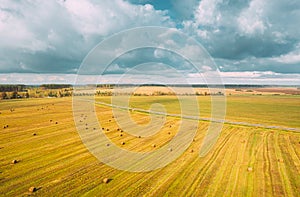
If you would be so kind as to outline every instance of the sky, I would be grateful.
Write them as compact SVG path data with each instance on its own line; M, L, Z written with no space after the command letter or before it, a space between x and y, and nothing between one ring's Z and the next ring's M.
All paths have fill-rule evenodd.
M35 0L0 0L0 83L23 83L27 84L36 83L74 83L77 72L84 58L98 43L119 32L132 28L146 26L157 26L174 28L198 41L208 52L214 60L225 83L282 84L300 85L300 0L194 0ZM148 60L150 52L146 50L138 52L131 52L132 60L121 58L117 59L118 68L110 70L104 80L114 79L116 75L121 74L120 68L131 67L139 62L138 58L145 58L142 62ZM164 64L173 64L167 59L157 58ZM151 59L158 57L151 52ZM190 79L196 83L196 79Z

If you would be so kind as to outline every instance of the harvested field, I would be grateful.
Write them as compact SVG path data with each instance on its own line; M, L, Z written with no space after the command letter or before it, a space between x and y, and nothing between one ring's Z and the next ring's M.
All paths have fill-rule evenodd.
M188 149L177 159L165 167L154 171L137 173L118 170L101 163L89 152L81 141L75 126L72 113L72 102L70 98L61 98L59 99L36 99L1 101L0 106L0 125L10 125L6 129L0 128L0 193L9 196L22 196L26 195L47 196L76 196L80 195L95 196L237 196L298 196L300 192L300 133L254 127L225 124L217 143L209 154L202 158L197 155L209 123L201 120L198 125L197 134ZM255 121L299 128L299 97L285 97L278 101L272 97L257 98L233 97L228 99L228 116L233 120L239 120L242 116L244 121L251 122ZM106 136L116 145L131 151L149 151L160 148L176 135L180 123L180 119L168 117L160 131L149 137L131 136L125 127L122 138L120 128L113 116L111 108L97 105L95 109ZM150 120L146 113L130 112L132 119L140 125L146 125ZM279 118L274 120L267 115L272 111L271 104L263 104L267 100L277 107L274 112L278 112ZM257 111L258 116L256 120L252 115L253 110ZM161 98L163 103L167 97L151 98L157 101ZM101 132L93 129L93 124L87 130L93 132ZM209 107L202 109L204 114L208 114ZM167 109L176 111L175 104L168 108ZM136 101L135 105L143 108L143 104ZM83 124L90 118L83 115ZM261 108L268 111L264 114L259 113ZM34 192L28 192L31 187L36 188ZM201 102L207 102L204 98L199 98ZM286 120L280 120L286 113ZM9 112L13 106L15 112ZM297 109L289 112L293 107ZM17 163L11 164L14 159ZM247 109L250 105L253 109ZM33 137L33 133L39 134ZM240 115L236 112L241 110ZM249 116L244 116L247 112ZM280 113L283 109L287 110Z
M277 94L275 93L287 94L296 95L300 95L300 89L295 87L286 88L285 86L285 88L275 87L271 87L269 88L259 88L255 89L255 91L265 93L270 93Z

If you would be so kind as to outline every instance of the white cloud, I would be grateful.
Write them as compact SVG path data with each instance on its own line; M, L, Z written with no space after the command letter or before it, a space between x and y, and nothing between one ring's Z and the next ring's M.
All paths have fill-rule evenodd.
M0 8L0 24L1 48L14 46L18 48L33 50L45 50L46 47L43 44L40 40L37 40L34 34L27 26L26 22L22 17L21 15L18 15L18 9L13 12L7 11L5 6L9 2L5 1L1 3Z
M113 64L109 66L105 71L105 73L111 73L109 74L118 73L123 73L129 70L129 68L123 68L121 67L117 64Z
M216 25L220 23L221 19L221 13L219 12L218 5L219 4L223 2L223 0L204 0L200 1L198 8L196 11L195 16L196 23L199 25Z
M249 7L242 11L238 19L237 19L239 26L239 27L242 33L249 34L258 33L263 34L266 28L266 24L263 18L264 14L264 8L266 5L264 0L252 0L250 3Z
M154 57L157 58L162 58L168 55L167 53L166 55L166 51L156 49L155 51L154 49Z
M71 17L73 23L76 29L84 35L96 34L101 35L106 35L112 32L120 31L118 30L122 29L130 27L128 26L151 25L159 24L161 25L165 23L167 24L171 24L169 18L166 14L166 11L158 11L154 9L152 5L148 4L144 5L133 5L129 3L122 0L104 1L99 2L96 4L88 0L78 0L76 1L66 1L65 6Z
M110 0L106 1L92 0L53 0L49 1L37 0L25 0L21 1L1 0L0 7L0 73L20 72L65 73L75 73L80 63L88 51L104 38L122 30L138 26L151 25L174 27L176 21L178 26L183 26L182 31L197 39L212 55L215 59L219 61L223 71L272 71L276 73L299 73L300 57L300 49L296 46L299 41L300 27L299 23L300 13L300 1L264 0L235 1L231 0L203 0L199 1L191 0L184 1L178 0L172 0L173 9L163 11L155 10L154 6L145 3L153 1L138 0L144 5L135 5L123 0ZM171 30L162 39L162 47L167 46L179 47L172 39ZM183 54L193 53L196 49L181 47ZM108 51L117 54L119 49ZM136 35L132 41L138 40L136 36L144 35ZM178 14L182 16L174 16L174 14ZM122 42L118 44L122 47Z
M256 71L254 72L219 72L219 76L220 76L224 84L249 84L268 85L300 85L300 74L282 74L269 71L263 72ZM188 80L192 83L205 83L203 79L203 75L199 74L201 73L198 73L194 74L189 74L189 76ZM217 73L214 73L215 77Z
M0 59L6 63L0 65L0 72L8 72L12 70L16 72L42 72L45 70L53 72L66 72L70 70L75 70L74 66L78 66L86 54L100 41L106 36L120 31L126 29L146 25L169 26L175 26L165 11L155 10L152 5L134 5L122 0L99 1L89 0L69 0L65 1L59 0L44 1L38 0L28 0L20 1L2 0L0 6L0 38L1 36L0 50L7 52L0 54ZM21 67L20 61L27 67ZM67 66L66 62L69 62Z
M280 55L279 57L271 58L271 60L276 61L280 63L291 64L298 64L296 63L300 64L300 50L296 50L298 51L293 51L289 53L284 55Z
M15 83L24 84L39 84L54 83L69 84L73 84L76 78L76 75L64 74L26 74L13 73L9 74L0 74L0 83L5 84Z
M198 55L203 55L205 59L206 58L208 57L203 53L203 49L200 46L196 45L190 45L189 44L185 45L185 46L181 48L180 53L181 55L185 57L189 57L190 60L198 60L202 58Z
M264 72L260 72L256 71L252 72L247 71L249 72L221 72L221 76L225 78L247 78L249 79L254 78L258 78L262 76L262 75L266 76L264 75L269 75L269 76L273 75L277 75L277 73L271 72L270 71Z
M78 77L77 83L79 82L84 84L101 83L114 83L118 82L125 83L143 83L147 82L167 84L178 83L192 83L196 84L200 83L205 84L206 82L201 74L189 74L188 77L178 81L170 78L159 76L154 77L149 75L135 77L131 77L131 75L126 75L125 77L121 75L108 75L100 77L96 75L85 75L79 76L71 74L21 74L14 73L10 74L0 74L0 84L8 84L12 83L27 84L45 84L49 83L70 84L74 84ZM273 85L300 85L300 74L282 74L271 72L219 72L220 76L224 84L250 84ZM119 80L122 78L121 82Z

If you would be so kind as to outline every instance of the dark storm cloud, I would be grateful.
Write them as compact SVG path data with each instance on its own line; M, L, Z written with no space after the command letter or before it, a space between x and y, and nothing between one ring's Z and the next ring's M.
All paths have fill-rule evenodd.
M186 60L181 56L171 51L166 50L157 48L151 48L141 48L137 50L133 50L126 53L120 56L111 63L103 74L122 74L126 73L126 72L131 69L135 70L137 66L150 62L152 66L149 68L146 67L142 70L136 70L135 74L139 72L141 73L150 70L159 75L160 73L164 74L168 72L162 72L161 68L162 68L160 63L167 65L181 72L196 72L195 68Z
M83 59L92 48L101 41L112 34L129 28L146 25L156 25L168 27L175 27L198 40L209 52L216 61L221 71L231 72L260 71L270 71L276 73L300 73L300 0L200 0L174 0L170 1L164 0L115 0L107 1L85 0L70 1L56 0L50 1L28 0L20 1L2 0L0 6L0 73L76 73L78 67ZM120 58L111 69L106 72L117 74L140 63L151 61L159 61L165 64L172 64L180 70L187 70L184 63L179 60L174 61L169 58L163 57L158 58L148 51L141 51L133 56Z
M253 37L245 36L245 35L233 34L228 33L227 39L223 38L222 34L227 33L226 30L220 32L214 35L213 42L209 43L206 42L207 45L211 45L210 50L211 55L216 58L235 59L244 59L250 57L256 57L258 58L279 56L283 54L289 53L295 49L295 43L297 43L296 38L287 39L285 42L279 43L274 41L272 37L266 36L260 36L260 35Z
M152 4L156 9L167 10L172 18L183 31L198 40L209 52L216 60L222 71L270 71L282 73L300 73L300 51L299 47L300 43L300 24L299 20L300 16L300 1L294 0L283 1L279 0L212 0L190 1L166 1L144 0L130 0L130 2L137 4ZM292 54L293 63L287 60Z

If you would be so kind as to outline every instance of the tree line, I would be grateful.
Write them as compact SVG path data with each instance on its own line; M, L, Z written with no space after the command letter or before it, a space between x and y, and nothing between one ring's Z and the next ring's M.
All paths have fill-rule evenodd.
M47 85L36 86L16 85L0 85L0 99L9 99L30 98L35 98L54 97L65 97L72 96L72 93L73 89L71 85L63 84L45 84Z
M26 85L12 85L2 84L4 85L0 85L0 92L12 92L17 91L15 92L20 92L24 91L24 90L26 87Z

